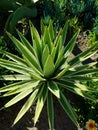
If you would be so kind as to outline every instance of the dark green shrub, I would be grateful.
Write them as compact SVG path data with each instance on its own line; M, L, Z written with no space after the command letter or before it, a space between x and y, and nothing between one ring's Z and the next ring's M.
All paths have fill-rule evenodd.
M19 20L22 20L20 19L25 18L36 17L37 13L37 10L33 1L29 0L30 1L24 0L26 1L20 0L1 0L0 3L0 8L2 9L3 15L5 12L5 14L9 12L10 15L9 16L6 22L5 27L5 32L6 30L9 31L10 33L14 33L15 28Z

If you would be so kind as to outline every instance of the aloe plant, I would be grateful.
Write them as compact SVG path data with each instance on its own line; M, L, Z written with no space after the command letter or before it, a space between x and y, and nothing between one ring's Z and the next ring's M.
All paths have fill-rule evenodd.
M79 127L78 120L77 122L77 117L72 107L66 98L66 90L68 90L83 97L92 100L96 100L88 94L87 91L91 91L95 91L87 86L83 85L81 81L93 80L97 81L96 77L92 77L91 75L98 72L98 68L93 68L93 66L97 63L95 62L84 65L79 64L94 54L98 51L98 44L95 45L80 54L76 56L71 60L69 60L69 58L72 52L76 42L76 39L79 33L79 31L78 30L70 40L66 46L64 46L64 44L66 40L67 31L68 27L68 23L67 21L63 29L62 27L58 33L58 34L54 31L53 24L52 20L50 20L49 25L45 26L42 22L41 25L41 37L38 32L32 23L30 21L30 28L32 40L32 42L30 42L25 38L21 32L17 31L20 38L20 40L17 39L9 33L7 33L9 37L17 47L19 51L20 51L22 56L20 57L14 54L7 52L1 52L3 53L7 56L8 60L0 58L0 66L5 68L14 72L9 75L2 75L0 76L0 80L8 80L15 81L15 83L10 84L0 88L0 93L4 93L1 95L4 97L13 95L14 97L8 102L4 105L4 109L11 106L18 102L27 96L28 96L28 98L18 114L13 124L15 124L19 121L32 105L36 102L36 107L34 119L34 124L35 126L37 122L45 102L47 102L47 108L48 118L50 130L54 130L54 116L53 97L55 96L62 107L67 114L76 126Z

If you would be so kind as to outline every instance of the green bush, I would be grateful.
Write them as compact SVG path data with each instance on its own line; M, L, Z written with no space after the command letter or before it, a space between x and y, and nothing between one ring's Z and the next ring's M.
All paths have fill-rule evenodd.
M13 124L16 124L28 110L35 101L36 103L36 107L34 119L34 124L35 126L37 122L45 102L47 102L47 108L48 118L50 130L54 130L54 113L53 100L53 96L55 96L62 107L67 114L76 126L79 127L76 114L75 114L74 110L66 98L66 90L70 92L72 92L90 100L97 100L93 96L88 94L87 92L97 92L92 88L91 88L86 85L82 84L81 80L82 81L89 81L98 80L93 74L98 72L98 68L93 68L94 65L96 65L96 62L85 64L87 65L79 65L79 63L81 63L97 52L98 52L98 44L95 45L75 57L71 60L69 58L72 52L75 45L77 36L80 32L78 30L70 40L66 46L64 46L65 41L68 27L68 23L67 21L63 29L61 28L59 32L57 34L54 30L53 25L53 23L50 19L49 25L45 25L41 22L41 37L38 32L31 22L30 21L30 26L32 41L32 43L30 42L18 31L18 34L20 38L20 41L13 36L9 33L7 33L10 38L17 47L18 49L21 53L21 57L15 55L8 52L1 52L6 55L8 59L7 60L2 58L0 60L0 66L7 69L11 71L11 74L6 75L2 75L0 76L0 80L8 80L15 81L15 83L10 84L0 88L0 92L3 93L2 97L9 96L14 95L14 96L9 102L5 104L3 108L6 108L11 106L15 104L27 96L29 96L27 100L21 109L16 118Z
M93 19L95 19L97 17L98 13L98 4L97 0L86 0L88 1L84 0L53 0L55 1L49 0L41 0L44 2L41 2L41 3L43 7L42 9L44 13L43 12L44 16L48 16L48 15L54 19L56 26L61 26L59 27L63 26L67 18L68 19L74 19L72 18L77 17L78 21L78 23L76 23L84 29L84 30L89 29L91 29L93 26L93 21L94 23Z

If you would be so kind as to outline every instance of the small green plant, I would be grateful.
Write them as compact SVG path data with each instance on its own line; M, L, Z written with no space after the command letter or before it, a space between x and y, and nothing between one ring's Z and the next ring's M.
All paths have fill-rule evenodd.
M94 65L96 65L96 62L91 63L84 65L80 65L79 67L79 63L80 63L87 59L98 51L98 44L95 45L75 57L71 60L69 60L70 55L72 52L75 45L77 36L80 32L78 30L73 37L70 40L66 46L64 46L65 41L68 27L68 23L67 21L63 29L61 27L60 32L56 33L53 28L53 23L51 19L48 26L41 23L41 37L38 32L32 23L30 21L30 28L31 32L32 42L29 42L18 30L18 34L20 38L20 41L14 37L14 36L9 33L7 33L10 38L17 47L20 52L21 52L22 56L20 57L8 52L1 52L6 55L8 59L7 60L2 58L0 60L0 66L5 68L9 70L11 70L11 74L6 75L2 75L0 76L0 80L8 80L15 81L15 83L10 84L0 88L0 92L5 94L2 95L3 97L8 96L14 95L14 96L9 102L5 104L3 108L5 108L9 107L13 105L27 96L28 96L28 98L18 114L13 124L16 124L28 110L35 101L36 103L36 107L34 120L34 124L35 126L37 122L45 102L47 102L47 106L48 118L50 130L54 130L54 115L53 98L55 95L57 99L60 104L70 118L77 127L79 127L76 114L75 114L74 110L66 98L66 90L70 91L83 97L92 100L96 100L86 92L90 91L95 91L87 86L82 84L80 81L98 80L96 77L92 77L92 74L98 72L98 68L93 68Z
M98 17L97 17L92 21L94 21L92 30L89 30L88 35L89 44L92 45L92 44L96 44L98 40Z

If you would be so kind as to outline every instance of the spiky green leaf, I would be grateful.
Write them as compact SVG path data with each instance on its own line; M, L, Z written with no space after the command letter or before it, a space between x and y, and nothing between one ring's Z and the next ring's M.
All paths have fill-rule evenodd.
M69 70L70 66L69 64L66 64L65 68L60 71L54 78L55 79L59 79L60 78L65 74L67 74L65 73Z
M76 74L79 75L83 75L90 74L94 74L98 73L98 68L93 68L85 70L84 70Z
M4 54L10 59L14 61L19 64L26 66L27 66L27 65L24 59L20 58L20 57L8 52L3 52L3 54Z
M97 52L98 52L98 44L94 45L86 50L86 51L83 52L74 57L69 63L72 67L73 66L84 61L89 58Z
M48 118L49 126L50 130L54 130L54 113L53 100L52 95L49 91L48 93L47 102L47 106Z
M47 44L49 48L50 53L52 49L52 42L49 31L47 26L46 25L43 37L43 40L44 44Z
M49 55L44 66L44 74L46 78L50 78L48 77L52 76L53 73L55 69L54 63L51 55Z
M30 96L21 109L16 118L14 121L13 125L15 125L23 116L28 110L31 106L31 104L32 106L35 101L37 97L38 93L38 89L36 89Z
M14 90L22 86L24 86L25 83L27 83L27 81L20 81L20 82L9 84L11 85L7 85L1 88L0 87L0 92L5 92Z
M41 71L41 67L38 60L37 59L30 50L17 39L9 33L7 33L9 37L18 48L24 56L25 57L29 60L29 62L33 65L40 71Z
M98 78L96 77L92 77L88 75L89 76L85 75L84 76L78 75L74 75L76 76L72 76L66 77L69 79L67 80L74 81L72 80L79 81L86 81L97 82L98 80Z
M67 32L68 28L68 22L67 20L63 28L62 33L62 44L64 44L66 39Z
M50 36L52 41L54 40L54 31L53 26L53 22L54 21L50 20L48 29L49 31Z
M71 39L66 46L64 52L65 50L64 59L65 60L66 60L70 54L71 54L76 43L76 40L79 33L79 31L77 31L73 37Z
M40 94L39 94L36 108L35 112L34 121L34 126L37 122L39 117L45 102L47 97L48 91L47 86L45 85L41 86L43 87L40 92Z
M13 105L18 102L24 98L32 92L32 89L27 89L29 90L23 91L10 100L9 102L4 105L5 108L9 107Z
M43 68L49 55L49 49L47 44L46 44L42 54L42 64Z
M64 48L63 45L59 52L55 63L55 68L57 69L60 65L61 61L62 62L64 52Z
M76 75L82 71L87 70L89 68L94 66L94 64L95 66L97 62L91 62L93 63L88 63L88 64L76 67L71 67L73 68L69 67L71 68L66 72L64 76L68 76L67 77L69 76ZM83 75L84 75L84 74L83 73Z
M52 49L51 54L53 61L55 61L56 52L56 48L55 45Z
M52 82L48 82L47 87L48 85L48 89L58 98L60 98L60 91L57 84L55 83L57 82L50 81Z
M20 38L22 43L28 48L29 51L30 49L30 53L31 51L34 55L34 50L31 44L30 43L25 37L22 33L17 30L17 32Z
M73 122L76 126L79 126L76 116L75 112L71 106L62 92L61 91L60 98L58 99L61 105L64 110L68 115Z
M44 78L43 78L38 74L31 69L32 68L27 67L17 64L14 62L1 59L0 60L0 66L1 66L8 69L13 71L16 72L17 72L24 75L31 75L31 77L33 77L35 79L40 80L44 80Z
M25 75L23 75L19 74L21 75L17 74L13 74L11 75L2 75L0 76L0 80L9 80L14 81L27 80L31 80L32 79L31 76Z
M68 81L65 79L57 81L58 83L59 84L65 88L65 89L69 88L74 90L74 89L78 88L83 91L89 91L88 87L79 83L71 82L73 81Z
M40 36L38 32L34 26L31 22L29 22L30 24L30 28L32 40L33 43L35 43L35 49L37 53L37 55L39 59L40 60L42 52L42 49L41 40Z
M33 92L33 89L38 87L39 86L41 85L39 83L41 82L37 81L27 81L25 84L21 85L15 89L14 87L14 90L9 91L2 96L7 96L14 95L18 93L20 93L24 91L26 91L30 89L32 89Z

